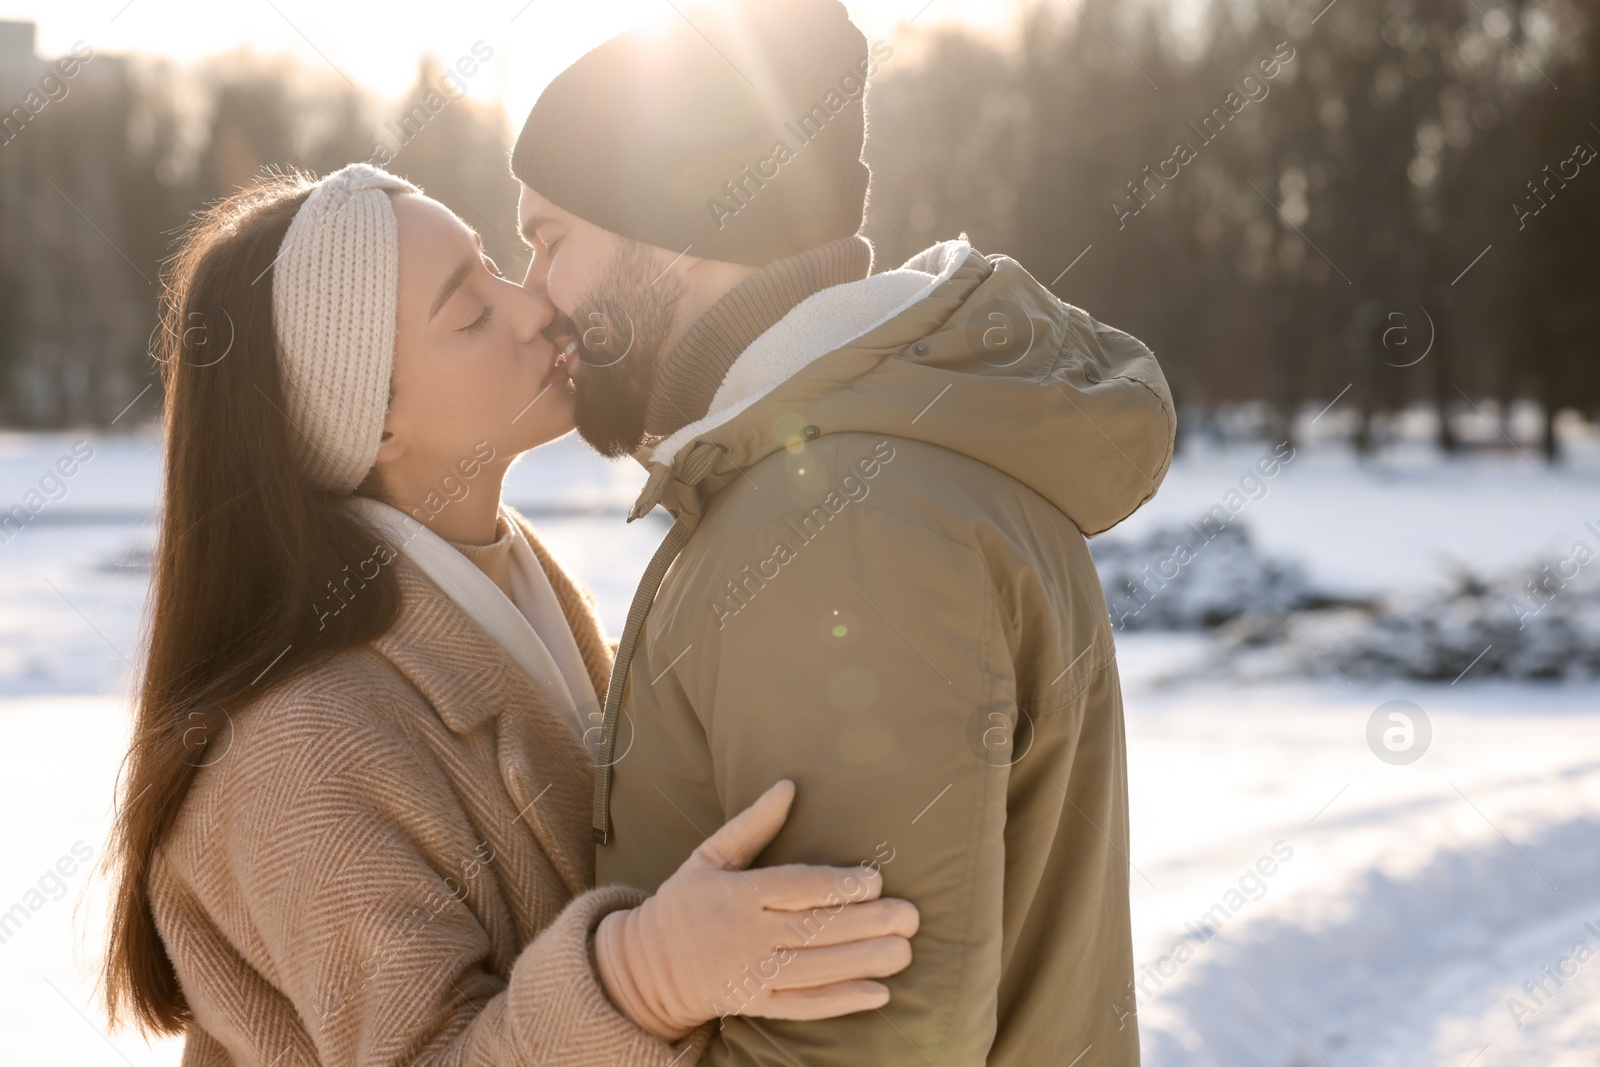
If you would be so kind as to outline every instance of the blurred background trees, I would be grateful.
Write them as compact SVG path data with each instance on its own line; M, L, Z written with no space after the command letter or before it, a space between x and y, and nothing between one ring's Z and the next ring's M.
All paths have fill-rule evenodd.
M407 98L385 109L334 73L306 70L289 61L236 52L182 73L165 61L96 54L65 82L67 94L45 103L36 116L14 119L0 146L0 425L25 428L145 423L160 411L157 390L141 395L157 378L149 352L162 266L176 234L194 210L247 184L266 168L302 168L320 175L356 160L369 160L415 181L482 231L487 248L503 269L520 277L528 259L515 235L515 190L507 161L510 132L504 113L454 86L441 88L444 73L434 59L421 60L415 85ZM0 23L0 107L22 107L55 58L34 56L31 24Z
M1600 148L1600 2L1478 3L1459 0L1312 3L1265 0L1211 4L1198 31L1162 22L1151 5L1077 0L1035 5L1010 49L941 30L902 50L874 87L869 155L877 177L869 230L885 260L965 230L980 250L1012 254L1063 298L1140 337L1158 353L1191 429L1220 411L1253 405L1263 432L1292 436L1295 413L1343 395L1357 449L1377 448L1388 416L1419 403L1433 407L1440 447L1461 448L1460 416L1492 412L1503 424L1513 398L1537 400L1545 419L1538 445L1555 455L1554 419L1563 410L1593 419L1600 410L1596 316L1600 314L1600 168L1579 168L1538 216L1521 222L1512 204L1540 205L1531 189L1582 143ZM1256 66L1284 41L1295 53L1269 81ZM1174 146L1181 141L1196 153L1172 179ZM1239 113L1219 129L1203 121L1217 107Z
M886 270L928 244L965 232L982 252L1011 254L1064 299L1145 340L1163 361L1190 433L1247 411L1257 432L1293 436L1297 417L1335 399L1355 449L1381 448L1397 412L1430 408L1440 448L1507 444L1511 400L1535 401L1544 425L1516 442L1559 454L1558 418L1599 417L1600 166L1578 162L1600 146L1600 0L1338 0L1320 10L1302 0L1216 0L1180 25L1159 0L1038 0L1010 38L990 39L952 28L902 29L869 97L874 194L867 227ZM174 232L194 208L247 182L266 165L323 171L368 158L414 180L477 227L502 268L519 276L528 260L515 235L515 190L506 161L513 125L500 110L464 96L406 126L442 72L425 59L410 99L381 106L336 76L240 54L182 73L158 62L97 55L71 83L71 92L0 147L0 423L18 427L110 423L154 376L147 352L161 262ZM17 23L0 32L0 107L20 102L45 66ZM124 418L146 422L159 408L152 392ZM1486 415L1496 426L1489 440L1460 430Z

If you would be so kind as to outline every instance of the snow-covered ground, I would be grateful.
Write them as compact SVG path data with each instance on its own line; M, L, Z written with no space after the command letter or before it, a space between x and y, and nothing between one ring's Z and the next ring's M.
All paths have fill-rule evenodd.
M1129 733L1137 1000L1146 1064L1242 1067L1596 1064L1600 1054L1600 685L1520 685L1465 677L1456 684L1307 682L1269 686L1166 680L1212 651L1206 636L1119 634ZM20 532L0 536L0 916L14 916L0 936L0 1061L45 1065L175 1064L179 1044L107 1034L92 995L106 888L81 859L100 859L126 724L122 690L136 649L159 448L151 437L92 438L94 453ZM1323 588L1361 595L1429 584L1452 559L1485 571L1562 557L1600 515L1600 449L1588 442L1561 471L1537 468L1513 453L1446 462L1410 445L1362 466L1336 447L1304 446L1238 514L1269 552L1302 562ZM634 580L666 526L653 520L624 526L620 514L643 479L631 464L606 465L569 440L522 461L506 495L529 509L555 549L599 593L610 629L619 633ZM1193 519L1236 487L1272 443L1195 448L1180 458L1160 495L1118 534ZM0 435L0 509L20 500L80 437ZM1433 734L1422 759L1397 766L1375 757L1366 734L1374 709L1396 699L1423 709Z
M1511 1064L1592 1065L1600 1061L1600 962L1569 962L1579 941L1600 960L1600 688L1483 683L1164 688L1147 684L1152 663L1204 654L1198 640L1139 635L1124 643L1134 841L1132 895L1144 1060L1151 1067L1295 1067L1319 1063L1368 1067L1497 1067ZM1375 707L1396 698L1420 705L1432 725L1431 745L1420 761L1399 767L1380 761L1366 745L1366 724ZM1558 989L1545 970L1577 971ZM1537 1001L1521 988L1527 980L1547 984ZM1531 1010L1512 1014L1510 996Z

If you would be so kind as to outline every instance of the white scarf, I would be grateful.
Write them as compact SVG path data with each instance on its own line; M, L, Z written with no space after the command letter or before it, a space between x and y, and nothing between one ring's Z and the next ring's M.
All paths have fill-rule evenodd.
M454 547L408 515L384 503L365 497L350 497L350 506L435 584L516 662L555 706L568 712L580 739L588 725L584 716L599 709L599 702L570 627L550 581L517 524L503 507L500 514L513 536L510 578L513 596L509 600L493 580Z

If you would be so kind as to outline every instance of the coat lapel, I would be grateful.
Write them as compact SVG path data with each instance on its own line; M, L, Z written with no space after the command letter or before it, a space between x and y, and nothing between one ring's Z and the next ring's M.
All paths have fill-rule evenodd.
M373 645L414 685L452 732L465 736L492 729L503 783L520 818L527 823L570 893L576 895L593 885L594 855L588 817L593 787L593 767L582 745L574 738L570 709L554 709L529 677L443 593L402 556L393 563L400 592L400 614L393 628ZM585 651L585 663L594 669Z

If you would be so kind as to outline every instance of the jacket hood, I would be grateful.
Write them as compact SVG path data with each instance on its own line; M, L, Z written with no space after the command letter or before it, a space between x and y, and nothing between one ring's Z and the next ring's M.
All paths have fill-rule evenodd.
M1090 537L1121 522L1154 494L1170 465L1176 424L1168 385L1151 351L1139 340L1058 299L1008 256L982 256L963 240L935 245L896 270L815 293L754 342L731 367L706 416L637 456L651 472L633 515L642 516L659 501L682 517L696 518L706 500L741 471L780 449L799 450L821 435L844 432L879 433L918 440L965 454L1009 475L1047 499ZM727 458L707 477L703 459L708 444Z

